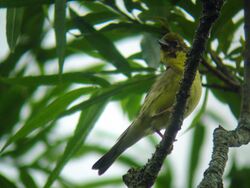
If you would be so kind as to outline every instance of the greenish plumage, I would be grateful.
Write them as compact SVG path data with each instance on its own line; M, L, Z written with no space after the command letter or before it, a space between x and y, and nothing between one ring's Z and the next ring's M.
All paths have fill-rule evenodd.
M166 66L166 71L161 74L154 83L145 99L141 109L138 116L132 123L124 132L120 137L115 145L102 157L94 164L92 168L98 170L99 175L103 174L121 154L123 152L132 145L139 141L143 137L149 134L159 130L165 128L175 100L175 96L178 90L180 85L180 81L183 75L184 71L184 65L188 48L181 37L174 33L167 33L159 42L161 46L161 59L162 63ZM187 117L194 109L197 105L199 101L201 94L201 85L200 76L198 71L190 91L190 96L188 99L184 116Z

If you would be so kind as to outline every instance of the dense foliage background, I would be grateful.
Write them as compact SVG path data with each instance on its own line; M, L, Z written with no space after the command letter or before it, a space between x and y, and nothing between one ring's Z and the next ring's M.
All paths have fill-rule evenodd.
M101 145L85 142L88 135L95 131L94 125L109 103L115 101L131 121L136 116L144 95L148 90L156 77L163 69L159 61L159 47L157 41L161 36L170 31L177 32L190 44L200 16L201 6L199 1L183 0L123 0L97 0L71 1L65 5L63 0L56 0L56 9L53 1L41 0L36 2L28 0L2 0L0 3L1 11L6 11L6 25L6 38L0 41L7 40L10 49L0 61L0 142L3 147L0 158L0 185L5 188L12 187L41 187L46 183L48 187L55 181L54 187L114 187L123 186L121 177L113 176L106 178L96 178L87 182L75 182L60 174L64 166L72 159L80 159L93 153L104 154L109 148ZM227 0L223 8L220 17L214 26L204 56L204 61L200 67L204 88L204 95L199 109L189 126L192 130L192 137L189 144L190 156L186 156L188 164L188 172L184 178L187 183L187 187L192 187L199 168L198 161L206 162L201 159L202 150L206 150L206 132L214 128L208 125L212 122L220 123L227 122L229 116L238 119L240 106L240 96L239 87L243 78L243 56L244 42L242 30L243 24L243 14L241 1ZM225 177L227 187L249 187L250 183L248 176L250 169L248 164L244 167L238 165L237 155L232 155L228 172ZM155 187L175 187L174 183L181 177L174 175L176 166L171 166L166 159L166 163L159 176ZM57 135L59 121L66 117L80 112L76 125L71 125L72 135ZM211 109L206 108L210 102L208 94L212 94L217 100L216 102L225 104L233 114L214 113ZM118 160L127 167L144 165L142 162L125 155ZM126 53L126 49L118 47L121 42L131 45L140 43L141 48L134 52ZM154 146L157 142L155 137L148 137L151 147L148 152L152 154ZM103 139L110 137L107 121L106 128L107 133L102 133ZM12 169L13 177L3 169ZM221 124L227 128L228 124ZM64 34L67 33L67 41Z

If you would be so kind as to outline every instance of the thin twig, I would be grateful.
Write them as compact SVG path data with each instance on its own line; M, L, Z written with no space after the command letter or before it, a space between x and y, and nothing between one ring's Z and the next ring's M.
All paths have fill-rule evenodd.
M163 138L160 143L152 157L146 165L141 169L137 170L131 169L123 178L123 180L128 187L151 187L154 183L160 170L166 156L171 152L173 147L173 143L176 139L177 132L181 129L181 127L183 120L183 116L185 109L186 103L193 80L194 80L199 63L205 48L205 43L207 39L212 25L219 16L220 10L224 1L222 0L202 0L203 8L202 17L200 18L200 22L195 34L193 44L187 58L185 70L183 79L176 97L176 102L173 109L173 112L167 125L168 125Z
M215 63L220 71L226 76L232 80L232 82L236 82L234 83L239 85L240 84L239 82L229 69L226 67L221 58L217 55L215 51L211 50L210 49L209 54L210 54L212 59Z
M240 91L239 89L231 88L233 87L224 86L216 84L202 84L203 87L211 88L215 89L219 89L220 90L232 92L237 93L241 92Z
M222 72L211 65L206 61L203 59L201 62L206 68L221 80L226 84L231 87L232 87L237 90L238 89L240 89L240 84L231 79L223 74Z

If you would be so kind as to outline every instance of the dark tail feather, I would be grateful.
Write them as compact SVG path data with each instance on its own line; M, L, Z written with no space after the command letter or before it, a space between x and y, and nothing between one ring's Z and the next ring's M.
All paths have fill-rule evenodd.
M135 126L134 122L129 128L125 130L118 140L118 142L102 157L93 165L92 169L94 169L98 170L98 174L101 175L106 171L121 154L128 148L139 140L144 136L143 131L139 131L137 130L137 126Z
M125 147L122 151L119 147L119 142L113 146L110 151L109 151L96 162L92 167L92 169L94 169L98 170L98 174L101 175L110 167L113 163L121 154L126 148Z

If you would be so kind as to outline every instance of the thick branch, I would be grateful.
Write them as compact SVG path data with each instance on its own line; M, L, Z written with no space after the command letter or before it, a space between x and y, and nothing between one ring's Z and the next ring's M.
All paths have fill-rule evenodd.
M238 127L233 131L227 131L220 127L214 131L214 146L212 156L208 169L205 171L203 179L198 187L201 188L208 188L206 187L218 188L223 187L222 177L227 160L228 156L229 147L239 147L250 142L250 94L249 96L250 90L250 0L244 0L245 31L246 45L244 60L244 83L242 87L242 94L241 111L239 119Z
M212 155L211 160L207 169L204 173L204 177L200 184L199 184L198 188L219 188L223 187L223 183L222 178L228 157L229 146L230 147L238 147L245 144L248 144L250 140L250 130L243 127L238 128L233 131L227 131L221 127L215 129L213 137L214 137L213 143L214 143L213 151Z
M129 187L151 187L154 183L160 170L162 165L165 158L171 151L173 147L173 142L175 141L177 133L181 128L183 120L183 116L186 104L187 99L189 95L189 91L191 87L193 81L201 58L205 48L205 43L207 39L212 25L218 17L221 8L224 1L222 0L203 0L203 13L198 27L195 34L193 44L187 59L184 73L184 77L181 83L179 92L176 97L176 102L169 122L163 138L152 157L146 165L141 169L137 170L131 169L123 178L125 184Z
M250 1L248 0L244 0L244 8L245 24L244 28L245 30L245 38L246 42L245 43L244 62L244 83L242 89L242 100L241 113L239 121L239 125L242 126L247 126L248 129L250 129Z

